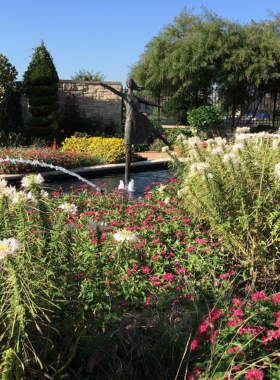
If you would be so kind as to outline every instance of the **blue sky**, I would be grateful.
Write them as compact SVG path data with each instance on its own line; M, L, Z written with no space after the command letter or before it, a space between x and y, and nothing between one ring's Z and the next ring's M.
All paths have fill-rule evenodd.
M280 12L280 0L141 0L137 1L121 0L0 0L0 12L1 16L0 33L0 53L4 54L19 72L18 80L20 80L30 61L33 52L32 48L40 45L42 38L53 59L60 79L71 79L70 76L80 69L100 71L106 76L106 81L115 81L125 83L130 65L137 62L146 45L161 29L164 25L173 22L175 16L179 15L185 5L188 10L195 8L193 13L201 13L201 5L226 18L246 23L253 19L257 21L269 19L269 11L275 13Z

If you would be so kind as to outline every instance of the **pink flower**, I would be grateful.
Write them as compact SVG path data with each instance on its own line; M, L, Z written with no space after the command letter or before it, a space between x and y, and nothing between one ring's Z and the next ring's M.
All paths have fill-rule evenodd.
M208 319L204 320L202 324L200 326L199 330L199 334L202 334L207 331L209 325L209 321L207 320Z
M258 299L262 299L266 298L266 296L264 292L255 292L252 298L253 301L257 301Z
M239 347L234 347L229 349L228 354L231 354L240 350L241 350L241 347L237 346Z
M245 303L246 302L243 302L236 298L235 298L231 300L233 301L232 302L234 305L242 307Z
M174 275L170 273L167 273L161 277L166 281L173 281Z
M221 312L218 307L215 306L211 312L210 313L210 321L213 322L221 316Z
M219 330L216 330L212 332L210 336L210 339L211 343L215 343L216 339L214 338L219 334Z
M149 274L151 270L148 266L142 268L142 273L147 274Z
M199 338L194 339L191 343L191 349L194 350L198 347L199 343Z
M195 250L195 248L191 246L192 247L188 247L186 251L189 253L190 253Z
M177 270L177 274L181 274L186 272L186 269L184 268L178 268Z
M234 326L243 321L243 319L239 318L235 318L230 320L229 319L228 326L230 329L233 325Z
M248 370L248 375L246 377L247 380L253 380L257 379L262 380L264 378L264 374L261 370L257 369L251 369L253 370Z
M243 316L244 314L243 310L240 308L236 308L238 309L233 309L232 314L234 316Z
M280 303L280 293L273 295L273 303L276 303L274 304Z
M280 319L280 311L276 312L276 318L279 319Z

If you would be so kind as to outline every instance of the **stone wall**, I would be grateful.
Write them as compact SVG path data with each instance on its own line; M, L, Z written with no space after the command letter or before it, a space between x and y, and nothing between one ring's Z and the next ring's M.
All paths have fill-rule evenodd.
M116 132L121 133L122 100L120 97L105 89L97 82L87 81L65 80L60 80L58 89L59 99L59 109L60 117L62 117L64 113L64 108L66 103L66 99L69 92L73 93L76 97L79 107L80 113L82 117L92 117L97 116L102 117L105 123L111 119L115 124L117 129ZM25 120L29 117L28 106L26 99L22 99L23 115ZM122 91L122 82L103 82L119 91Z

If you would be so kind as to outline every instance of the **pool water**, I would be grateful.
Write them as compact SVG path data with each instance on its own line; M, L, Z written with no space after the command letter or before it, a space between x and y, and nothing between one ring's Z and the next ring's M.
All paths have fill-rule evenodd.
M162 182L170 179L173 175L172 171L164 169L166 170L158 170L143 172L131 173L129 178L134 180L134 187L135 191L131 192L130 196L135 199L143 196L143 192L147 186L154 187L151 183L158 182ZM116 173L114 174L106 175L95 178L86 178L100 188L105 190L109 192L119 186L121 180L125 181L124 180L124 175L121 173ZM85 183L76 179L70 176L69 179L63 180L58 180L46 181L47 186L56 190L61 186L65 192L71 191L70 186L81 187L85 185Z

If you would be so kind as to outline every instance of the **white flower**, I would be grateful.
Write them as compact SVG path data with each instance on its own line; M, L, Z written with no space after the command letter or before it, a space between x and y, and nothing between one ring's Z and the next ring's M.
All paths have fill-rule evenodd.
M224 162L222 163L226 163L229 162L230 158L231 159L237 158L236 157L235 153L227 153L229 154L225 154L222 161Z
M34 201L35 199L34 195L30 192L28 192L27 195L27 199L31 201Z
M237 142L246 140L251 139L251 135L248 135L244 133L239 133L241 134L236 134L235 137L235 141Z
M162 149L162 152L168 151L166 150L169 150L169 146L166 146L162 147L161 151Z
M123 230L118 230L113 236L114 239L119 242L125 242L125 241L129 243L135 243L137 240L137 235L132 232L133 231Z
M89 231L93 231L97 229L97 227L98 227L100 231L105 231L109 230L109 227L107 223L103 221L98 222L98 223L94 220L89 223L88 228Z
M177 141L185 139L185 136L183 134L179 134L176 139Z
M8 187L7 186L7 181L4 179L0 179L0 188Z
M193 137L187 140L187 145L188 143L189 147L193 148L194 146L200 142L201 142L201 139L199 137L195 136L196 137Z
M58 208L63 210L67 212L67 213L72 215L76 214L77 210L77 206L74 204L70 204L66 202L64 204L58 207Z
M168 197L164 200L165 204L168 204L170 200L170 198Z
M220 137L216 137L214 140L214 141L218 146L225 145L227 144L227 140L224 138Z
M27 188L30 186L31 182L30 178L28 176L24 176L26 177L23 177L21 181L22 187Z
M12 186L8 186L10 187L6 187L2 189L2 194L6 194L5 195L14 197L17 193L16 188Z
M240 143L234 144L232 147L232 151L235 152L239 152L237 151L242 150L244 149L244 145L241 141Z
M274 140L273 138L272 145L272 149L277 149L279 145L279 141L280 142L279 138L275 138Z
M46 198L47 196L48 198L49 193L43 190L41 190L41 193L40 193L42 197Z
M157 190L158 190L159 193L163 192L166 187L165 185L160 185L162 186L159 186Z
M20 244L18 240L14 238L10 238L8 239L4 239L0 241L0 259L4 259L6 255L7 255L19 250L20 248Z
M237 127L236 130L236 134L249 133L250 131L250 127Z
M192 175L196 173L197 172L202 172L202 173L206 171L206 170L210 168L210 164L207 162L197 162L199 163L195 163L191 165L190 170L190 175Z
M178 189L177 195L180 196L183 194L184 194L188 191L189 187L187 186L185 186L185 187L179 190Z
M12 203L16 203L25 202L28 200L27 194L23 191L19 191L14 194L11 195L13 195L12 199Z
M223 148L222 150L221 146L219 146L217 147L213 149L212 149L211 153L212 155L216 155L220 153L223 153Z
M279 163L275 165L274 171L276 175L280 178L280 161Z
M39 173L39 174L34 177L34 183L37 184L42 184L45 180L43 176Z

